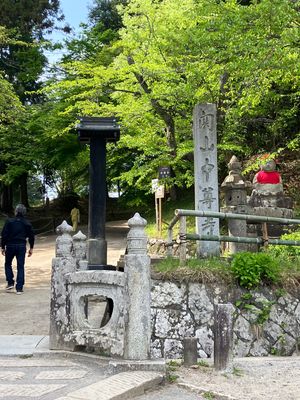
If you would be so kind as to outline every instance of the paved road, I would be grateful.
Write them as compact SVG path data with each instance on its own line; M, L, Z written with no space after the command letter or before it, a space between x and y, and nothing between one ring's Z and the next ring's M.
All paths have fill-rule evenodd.
M49 335L50 307L50 284L52 259L55 255L55 245L56 235L51 234L46 236L42 235L37 236L33 255L30 258L26 257L25 272L26 270L26 279L23 296L16 296L14 292L10 293L6 293L4 289L6 285L3 266L0 270L0 304L0 314L1 318L0 329L0 335ZM108 263L115 265L120 257L120 255L125 253L126 239L128 228L126 221L117 221L106 223L106 236L108 244ZM0 264L4 265L4 257L0 255ZM86 233L87 227L78 227Z
M0 357L0 399L19 400L33 399L54 400L80 388L94 383L108 376L106 367L95 361L75 358L69 359L58 357L50 358L40 358Z
M122 398L131 398L142 393L146 390L161 383L163 378L163 375L150 371L131 371L112 374L108 364L96 358L86 358L82 357L78 358L74 355L65 358L58 355L52 356L22 358L18 357L0 357L0 398L6 400L25 400L29 399L48 400L119 400Z

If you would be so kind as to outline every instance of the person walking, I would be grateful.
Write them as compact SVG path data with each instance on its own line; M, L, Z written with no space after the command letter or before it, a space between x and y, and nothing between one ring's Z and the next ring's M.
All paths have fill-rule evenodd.
M6 221L1 234L1 243L2 253L5 257L5 272L7 284L6 291L9 292L14 288L15 283L12 265L13 258L16 257L17 263L16 294L22 294L25 280L24 264L25 262L26 246L27 238L30 246L28 253L28 257L32 256L35 238L31 223L25 218L26 212L26 207L22 204L18 204L15 209L15 218L10 218Z
M78 223L80 223L80 213L79 209L75 206L71 211L70 213L73 229L74 232L76 232L78 227Z

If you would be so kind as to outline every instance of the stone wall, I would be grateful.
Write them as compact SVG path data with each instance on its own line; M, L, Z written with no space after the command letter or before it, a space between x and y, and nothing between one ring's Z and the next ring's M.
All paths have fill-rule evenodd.
M232 303L234 307L234 355L238 357L253 356L265 356L269 354L280 355L291 355L298 351L298 345L300 345L300 293L292 295L280 289L274 289L262 288L256 291L248 292L235 287L215 287L198 283L176 283L169 281L153 280L151 310L152 308L152 343L151 350L153 359L163 357L172 359L183 358L183 337L198 337L198 357L203 358L213 358L214 305L218 303Z

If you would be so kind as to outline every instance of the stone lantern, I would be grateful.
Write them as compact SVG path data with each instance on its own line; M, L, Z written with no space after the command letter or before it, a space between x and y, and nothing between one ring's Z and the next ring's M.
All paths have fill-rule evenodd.
M115 118L85 117L79 117L80 122L76 127L80 142L90 144L90 166L89 171L90 175L89 182L89 209L88 232L88 269L106 269L107 261L107 244L105 238L106 202L106 143L119 141L120 135L120 128Z
M225 207L221 208L221 212L246 214L248 213L247 198L247 189L251 187L251 183L244 180L241 174L241 164L236 156L232 156L228 166L229 173L221 185L221 189L224 193L225 197ZM238 220L228 219L228 232L229 236L240 237L247 237L247 224L245 220ZM229 242L227 248L231 254L238 252L246 251L246 245L242 243Z

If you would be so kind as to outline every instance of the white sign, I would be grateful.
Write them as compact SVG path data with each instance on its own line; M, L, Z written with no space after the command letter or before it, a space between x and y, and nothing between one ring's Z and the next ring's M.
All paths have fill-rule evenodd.
M152 187L152 193L155 193L160 185L159 184L159 179L152 179L152 183L151 181Z
M164 198L165 194L164 185L160 185L157 189L155 193L155 197L158 198Z

